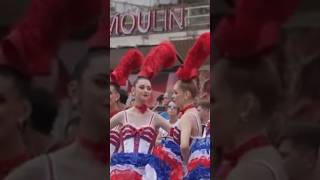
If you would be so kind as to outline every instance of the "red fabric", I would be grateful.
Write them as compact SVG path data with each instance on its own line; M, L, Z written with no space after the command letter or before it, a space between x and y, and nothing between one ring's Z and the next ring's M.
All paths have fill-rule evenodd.
M192 161L188 162L187 168L189 173L190 171L191 173L191 170L199 166L202 166L206 168L210 168L210 159L202 157L201 158L190 160Z
M129 180L127 179L134 180L142 180L142 176L138 173L132 170L120 170L116 169L112 171L111 170L110 176L110 180Z
M223 154L223 159L232 162L233 166L237 164L239 159L246 153L251 150L259 148L264 147L270 144L269 141L266 136L262 135L260 135L250 139L232 151L233 152Z
M194 44L189 50L182 66L177 70L176 74L179 79L184 80L190 80L198 76L198 69L199 69L210 54L210 32L201 34Z
M134 107L138 109L140 113L141 112L143 114L147 111L148 107L147 105L143 104L141 105L135 105Z
M237 164L239 159L246 153L252 150L263 147L267 146L270 144L269 141L266 136L262 135L258 135L250 139L242 144L234 150L232 152L223 154L223 159L222 163L217 169L217 173L216 177L222 180L227 179L228 175Z
M189 109L193 108L194 106L194 104L189 104L185 106L179 111L178 117L179 116L180 119L182 115Z
M23 152L10 159L2 161L0 161L0 179L4 179L9 173L17 167L25 162L30 159L29 153Z
M95 142L85 137L79 137L78 140L81 146L83 147L91 153L97 160L102 162L102 163L106 164L110 161L108 159L109 153L108 155L107 151L109 148L106 142L100 142L102 143Z
M167 163L171 169L170 175L169 179L172 180L180 180L183 175L183 168L181 162L177 161L177 160L171 157L173 156L168 154L170 153L166 151L161 147L163 146L156 146L153 151L153 155L157 157L161 160Z
M141 67L141 66L143 62L143 54L137 49L130 49L122 56L119 63L115 69L112 72L110 76L111 80L111 82L117 84L118 86L122 86L125 85L129 75L131 72Z
M168 41L164 41L157 46L151 49L146 58L142 66L142 68L138 75L139 76L144 77L150 79L154 77L162 68L167 68L173 65L176 60L176 52L174 47L173 44Z

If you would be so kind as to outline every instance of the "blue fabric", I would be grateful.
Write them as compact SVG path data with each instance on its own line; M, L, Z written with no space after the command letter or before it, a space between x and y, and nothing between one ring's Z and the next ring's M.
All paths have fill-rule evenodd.
M162 161L158 158L150 154L134 153L117 153L115 154L114 154L111 160L111 166L120 165L132 165L138 168L143 168L148 164L152 167L153 167L156 172L157 176L157 180L169 180L169 176L171 171L171 169L166 163Z
M152 156L151 154L135 153L117 153L113 155L111 159L111 166L118 165L123 165L128 164L132 165L136 167L142 167L146 166L149 162L150 158L152 158Z
M154 156L151 158L150 159L149 164L152 168L153 167L157 174L157 180L169 180L169 176L170 176L171 169L165 162Z
M198 139L194 139L192 143L190 148L190 152L193 153L194 151L203 149L208 150L209 153L210 149L210 138L208 137L204 138Z
M162 146L171 150L176 156L181 157L181 153L180 146L175 142L171 140L162 140L161 143Z
M158 113L164 118L167 120L169 120L169 116L167 112L163 111L163 112Z
M199 166L195 168L183 179L186 180L201 180L199 179L206 180L210 180L210 169L208 168L206 168L202 166Z

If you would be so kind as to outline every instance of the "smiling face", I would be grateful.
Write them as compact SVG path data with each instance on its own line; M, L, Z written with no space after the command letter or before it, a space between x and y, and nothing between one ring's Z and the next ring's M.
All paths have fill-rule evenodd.
M146 104L149 99L150 99L152 91L152 88L150 80L142 78L141 78L139 79L138 79L134 86L132 91L134 95L135 99L135 101L144 104Z

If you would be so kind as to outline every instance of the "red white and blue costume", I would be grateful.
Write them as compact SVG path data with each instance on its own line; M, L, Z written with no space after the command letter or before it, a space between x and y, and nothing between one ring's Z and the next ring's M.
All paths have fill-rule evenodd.
M157 136L158 134L152 125L152 123L155 117L160 115L154 113L149 117L146 112L147 108L146 104L141 106L143 107L135 106L145 117L149 119L149 123L144 126L137 128L130 121L130 117L128 117L128 111L123 111L125 119L120 130L120 135L122 148L121 152L113 154L110 164L110 180L125 180L129 179L134 180L155 180L159 179L164 180L169 180L170 167L166 164L160 158L153 155ZM162 68L170 67L176 59L176 54L173 45L168 42L162 42L158 47L153 48L144 61L142 69L137 76L151 79Z
M187 166L188 172L188 173L185 179L190 180L196 179L199 180L205 180L210 179L210 129L208 125L203 133L203 136L198 138L194 138L192 143L190 147L190 155Z

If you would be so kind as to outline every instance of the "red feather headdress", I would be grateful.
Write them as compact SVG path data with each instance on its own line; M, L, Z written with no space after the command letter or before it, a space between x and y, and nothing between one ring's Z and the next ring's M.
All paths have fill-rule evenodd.
M176 59L176 52L174 46L168 41L164 41L157 46L151 49L151 50L146 57L141 70L138 75L140 77L144 77L150 79L154 77L162 68L168 68L173 65Z
M230 16L223 19L215 30L215 37L214 41L219 53L221 56L233 59L247 59L251 57L257 57L270 52L278 42L279 32L280 26L291 16L298 4L299 0L258 0L260 1L252 0L235 0L235 12L234 16Z
M117 66L112 72L110 76L110 82L118 85L119 86L125 85L126 82L130 73L134 70L135 70L141 67L143 60L144 57L140 51L136 49L130 49L124 54L120 60L119 64Z
M210 32L201 34L190 50L189 50L182 66L178 69L176 73L177 77L181 80L191 80L197 76L198 74L198 69L199 69L210 54Z

